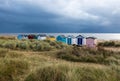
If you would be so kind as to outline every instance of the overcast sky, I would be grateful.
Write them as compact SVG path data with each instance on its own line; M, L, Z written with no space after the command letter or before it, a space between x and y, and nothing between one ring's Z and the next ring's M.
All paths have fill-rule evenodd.
M22 33L33 32L33 33L37 32L56 33L64 32L91 33L120 33L120 0L0 0L0 33Z

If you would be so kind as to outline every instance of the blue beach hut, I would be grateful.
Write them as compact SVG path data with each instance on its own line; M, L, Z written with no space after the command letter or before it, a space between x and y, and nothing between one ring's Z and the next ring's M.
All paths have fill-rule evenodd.
M25 35L19 35L18 34L17 39L22 40L24 36Z
M56 40L59 42L67 43L67 39L64 35L60 35L58 36L57 36Z
M84 37L81 35L79 35L75 38L77 38L77 45L83 45L84 41Z
M68 45L72 45L73 43L73 39L76 38L72 35L69 35L67 38L67 43Z

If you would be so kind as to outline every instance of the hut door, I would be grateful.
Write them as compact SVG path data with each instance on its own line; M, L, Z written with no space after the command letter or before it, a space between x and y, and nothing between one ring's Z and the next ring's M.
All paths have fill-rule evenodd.
M69 46L70 44L71 46L72 41L71 38L68 38L68 42L67 40Z
M82 38L78 38L78 45L82 45Z

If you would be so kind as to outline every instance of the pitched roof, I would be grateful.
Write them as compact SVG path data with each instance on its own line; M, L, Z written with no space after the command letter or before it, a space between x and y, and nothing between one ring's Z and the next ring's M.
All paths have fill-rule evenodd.
M79 35L75 38L85 38L81 35Z
M51 35L47 37L54 38L56 37Z
M76 37L72 35L68 35L67 38L74 38Z
M36 36L44 37L47 37L47 35L45 34L40 34Z
M64 35L59 35L60 37L65 38L67 37Z
M88 37L85 39L96 39L98 38L92 37Z

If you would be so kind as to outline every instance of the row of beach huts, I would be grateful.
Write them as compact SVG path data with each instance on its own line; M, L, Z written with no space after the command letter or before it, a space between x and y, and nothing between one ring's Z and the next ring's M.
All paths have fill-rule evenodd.
M31 39L44 40L56 41L65 43L69 45L74 45L83 46L92 47L96 47L97 43L97 39L94 37L85 37L81 35L76 36L76 37L72 35L64 36L66 35L59 35L55 37L55 36L48 35L50 36L48 36L44 34L35 35L31 34L32 35L19 35L18 34L17 39L21 40L24 39Z

